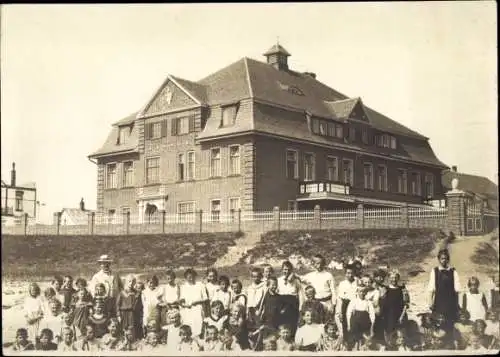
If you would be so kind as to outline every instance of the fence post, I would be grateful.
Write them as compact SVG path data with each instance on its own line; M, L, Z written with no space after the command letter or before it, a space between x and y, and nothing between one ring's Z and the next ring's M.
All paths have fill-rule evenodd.
M317 228L317 229L321 229L321 209L319 205L315 205L314 208L314 221Z
M363 205L364 204L358 204L357 209L357 216L358 228L364 229L365 227L364 207Z
M124 217L124 219L123 221L125 234L128 235L129 235L130 229L130 212L128 211L123 213Z
M160 222L162 230L162 234L166 233L165 232L165 226L166 212L165 210L161 210L160 213Z
M55 212L53 215L53 223L56 227L56 235L59 235L60 229L60 223L61 213L59 212Z
M277 206L276 205L273 209L273 221L275 222L275 226L278 233L278 237L279 237L280 229L280 208Z
M409 229L409 207L407 203L405 205L400 208L400 214L402 222L405 228Z
M202 220L203 211L200 209L195 216L195 226L196 224L199 228L199 233L202 233L202 224L203 224Z
M93 235L94 233L95 216L95 212L89 212L88 215L88 227L89 235Z
M466 235L466 225L467 221L465 200L466 196L465 192L455 188L450 191L446 193L448 205L447 219L448 223L448 230L458 236Z
M25 213L23 215L23 223L24 233L25 237L27 235L28 221L28 215L29 214Z

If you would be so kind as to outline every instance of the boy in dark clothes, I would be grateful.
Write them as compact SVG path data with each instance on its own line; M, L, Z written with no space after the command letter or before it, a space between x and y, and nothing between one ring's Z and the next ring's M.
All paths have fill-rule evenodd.
M321 324L325 323L326 317L326 312L323 304L319 301L315 299L315 289L309 284L305 289L305 300L303 303L300 314L302 317L305 310L311 310L313 313L313 323Z

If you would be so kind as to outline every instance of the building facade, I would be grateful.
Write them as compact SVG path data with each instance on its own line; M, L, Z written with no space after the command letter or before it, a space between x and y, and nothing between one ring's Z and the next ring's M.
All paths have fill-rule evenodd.
M2 180L1 185L1 199L2 225L14 225L22 223L22 219L26 213L29 218L36 218L37 212L37 196L36 185L32 183L17 185L15 163L12 163L11 178L10 184L8 184Z
M323 209L352 206L361 203L371 206L421 205L442 194L441 171L448 167L437 159L426 137L365 106L360 98L349 98L317 80L314 73L299 73L288 68L289 53L279 43L265 53L266 62L244 58L195 83L169 75L147 104L138 112L115 123L104 145L88 157L97 165L97 211L112 215L129 211L142 217L158 210L182 214L201 210L214 213L241 209L249 211L269 210L278 205L282 209L308 209L318 205Z

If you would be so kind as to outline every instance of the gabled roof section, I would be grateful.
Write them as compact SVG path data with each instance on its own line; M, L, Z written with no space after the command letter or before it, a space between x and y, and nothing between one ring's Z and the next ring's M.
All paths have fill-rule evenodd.
M199 104L206 104L206 87L200 84L184 79L179 78L172 75L167 76L179 87L194 100Z
M119 133L119 128L117 125L113 125L111 130L105 142L101 148L88 156L91 158L111 154L117 154L131 152L138 152L138 137L136 125L131 128L130 134L126 142L121 144L117 144L117 140Z
M351 98L335 101L325 101L325 103L335 118L335 119L339 119L344 120L348 119L354 109L356 105L360 101L359 97L357 98Z

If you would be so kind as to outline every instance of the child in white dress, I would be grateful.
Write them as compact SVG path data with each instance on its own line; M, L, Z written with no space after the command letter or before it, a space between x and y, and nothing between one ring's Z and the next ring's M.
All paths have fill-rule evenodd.
M29 293L25 300L24 305L24 316L28 325L28 335L36 341L39 336L39 328L40 322L44 315L44 305L43 301L40 296L41 292L40 287L35 283L31 283L29 286Z
M162 302L163 294L163 290L159 286L158 276L154 275L147 281L147 285L141 294L142 301L143 307L143 326L146 327L149 320L155 320L159 325L160 321L160 308L159 304Z
M162 300L159 305L161 318L160 319L160 326L164 326L169 323L167 318L169 310L173 308L177 309L179 305L180 293L180 289L179 285L175 282L176 276L174 270L168 270L166 273L166 284L162 287L163 295Z
M232 299L232 292L229 288L230 282L228 277L226 276L220 276L219 281L219 288L215 291L211 301L212 302L217 300L222 302L224 309L224 311L226 314L230 312L229 311Z
M316 351L318 343L324 330L323 324L317 324L313 323L313 314L312 310L308 309L303 312L302 321L304 321L304 325L298 328L296 332L295 339L295 344L299 351Z
M486 319L486 313L488 310L487 300L485 294L479 291L479 286L480 284L478 278L472 276L468 281L468 287L469 291L464 293L462 296L462 310L468 312L470 321L475 321L479 319Z
M194 352L198 352L202 349L198 343L193 337L191 328L187 325L182 325L179 330L180 342L177 347L177 352L186 352L190 353Z
M197 337L202 333L203 315L203 307L208 300L208 298L205 286L200 282L196 282L196 272L192 269L187 269L184 275L186 280L186 282L180 287L180 298L182 310L181 311L181 317L183 324L190 325L193 336Z

